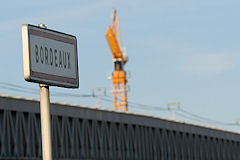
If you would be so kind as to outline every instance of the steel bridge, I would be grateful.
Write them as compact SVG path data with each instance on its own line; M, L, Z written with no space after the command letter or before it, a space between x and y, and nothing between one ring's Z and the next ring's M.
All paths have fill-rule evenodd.
M51 110L52 141L53 153L53 159L60 160L66 159L101 160L161 160L240 160L240 134L214 129L152 117L130 113L115 112L108 110L93 109L84 107L57 103L51 103ZM35 100L30 100L5 96L0 96L0 159L18 159L33 160L42 159L41 150L41 140L39 106L39 101Z

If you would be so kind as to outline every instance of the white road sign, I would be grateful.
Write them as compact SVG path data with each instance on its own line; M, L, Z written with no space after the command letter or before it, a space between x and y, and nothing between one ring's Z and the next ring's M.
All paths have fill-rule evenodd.
M58 86L70 88L78 88L79 86L78 64L77 49L77 42L76 37L71 35L31 25L25 23L22 27L23 56L24 70L24 77L27 81L40 83Z

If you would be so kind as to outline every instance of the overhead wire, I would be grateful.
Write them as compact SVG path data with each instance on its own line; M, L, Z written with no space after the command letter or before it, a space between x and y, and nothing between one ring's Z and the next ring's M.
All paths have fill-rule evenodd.
M20 93L25 92L24 90L12 87L4 86L0 85L0 88L9 90L17 92L22 92ZM36 93L34 92L28 91L29 93L34 94Z
M131 105L131 108L137 108L135 109L146 110L144 111L151 109L161 111L159 110L163 111L167 111L169 109L165 108L164 109L162 108L157 108L158 107L154 106L155 108L152 108L153 106L140 104L136 103L133 105ZM111 99L106 99L111 97L107 96L104 98L100 98L104 101L113 103L113 100Z
M239 124L235 123L227 122L222 121L214 120L200 116L187 111L180 108L180 109L176 111L176 115L177 113L178 115L188 119L193 120L199 122L201 122L211 124L223 125L234 126Z
M183 112L181 113L187 114L193 117L198 118L203 120L210 121L208 118L203 117L196 114L194 114L185 110L181 108L179 108L178 111Z
M128 104L130 104L132 108L132 106L137 106L143 108L149 109L149 108L160 111L167 111L168 109L169 108L154 105L150 105L138 103L132 101L128 101ZM113 97L109 96L106 95L107 98L111 98L112 100L112 98Z
M187 111L181 108L177 109L179 110L175 110L175 113L180 116L189 120L191 120L200 123L205 123L221 125L230 126L235 126L240 124L234 123L221 121L209 119ZM156 111L160 111L164 110L171 111L167 108L161 107L160 106L150 105L143 104L130 101L127 102L132 105L130 106L133 107L134 107L134 104L136 108L146 110L146 109L148 110L150 109ZM113 97L107 96L108 98L112 98Z
M196 114L194 114L185 110L181 108L177 109L179 110L175 110L175 113L181 117L200 123L204 123L215 124L222 125L235 126L239 124L233 123L220 121L214 120L200 116ZM130 106L133 107L140 109L146 110L150 110L149 109L156 111L164 110L171 111L167 108L164 108L164 107L148 105L139 103L131 102L128 101L129 104L134 104ZM110 98L112 97L108 96L106 97ZM112 102L111 100L110 102Z
M34 94L39 94L39 90L37 89L35 89L27 87L23 87L19 85L9 83L5 82L0 82L0 88L7 89L13 91L29 93ZM70 93L58 92L54 91L50 94L53 96L58 97L67 97L65 96L70 97L95 97L94 95L90 94L76 94Z
M196 122L201 122L202 123L206 122L206 121L196 118L183 114L176 111L175 113L179 116Z
M14 88L15 86L15 88L27 90L33 92L37 92L37 90L32 88L25 87L11 83L5 82L0 82L0 84L5 85L9 87Z
M175 112L178 116L200 123L204 123L222 125L235 126L240 124L227 122L214 120L204 117L200 116L197 114L192 113L181 108L177 109L179 110L175 110ZM23 87L19 85L10 83L8 82L0 82L0 88L12 91L19 92L23 93L23 92L37 95L39 94L39 90L28 87ZM150 110L159 112L160 111L170 111L167 107L163 107L155 105L149 105L135 102L131 101L128 101L132 108L134 108L142 110ZM92 94L78 94L70 93L58 92L54 91L51 95L57 97L72 97L76 98L83 97L96 98L98 97ZM100 98L104 101L108 103L113 103L112 97L107 95L103 97Z
M23 87L19 85L14 84L6 82L0 82L0 88L8 89L14 91L23 92L27 92L33 94L39 94L39 90L27 87ZM168 109L163 107L150 105L143 104L130 101L129 100L129 104L131 104L131 107L138 109L146 110L153 109L151 110L163 111L167 111ZM74 98L81 97L94 97L96 98L97 96L90 94L76 94L70 93L56 92L52 92L51 95L57 97L67 97L65 96L72 97L76 97ZM107 96L101 97L102 100L106 102L113 103L112 97L105 95ZM2 86L1 84L5 85L7 86Z

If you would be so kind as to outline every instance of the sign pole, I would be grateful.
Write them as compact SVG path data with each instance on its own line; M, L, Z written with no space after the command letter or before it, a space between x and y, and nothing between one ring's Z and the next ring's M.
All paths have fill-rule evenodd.
M52 160L52 151L51 138L50 113L50 109L49 86L44 84L39 84L40 90L40 107L41 123L42 141L42 152L43 160Z
M51 136L51 126L50 109L50 101L49 90L49 86L45 84L39 84L40 90L40 107L41 123L42 141L42 156L43 160L52 160L52 153ZM47 27L43 24L39 24L39 27L44 28L46 28Z
M23 56L24 76L25 80L30 82L39 83L40 91L40 107L41 125L42 147L42 160L52 160L51 128L50 103L49 87L50 85L68 88L79 88L78 64L77 49L77 40L75 36L68 34L48 29L43 23L38 26L34 26L29 24L23 24L22 27Z

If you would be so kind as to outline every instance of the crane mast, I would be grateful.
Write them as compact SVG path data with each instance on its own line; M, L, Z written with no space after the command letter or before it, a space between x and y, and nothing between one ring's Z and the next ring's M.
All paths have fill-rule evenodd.
M121 42L118 19L117 16L115 8L114 10L112 20L112 25L109 26L106 33L106 37L110 48L111 49L114 67L114 70L112 74L112 85L113 101L114 109L117 110L127 111L128 109L127 92L126 85L128 81L127 80L126 73L124 69L124 65L125 65L127 61L127 57L123 54L121 43Z

